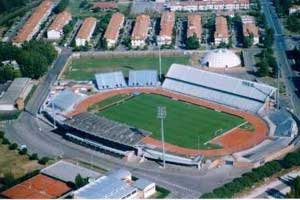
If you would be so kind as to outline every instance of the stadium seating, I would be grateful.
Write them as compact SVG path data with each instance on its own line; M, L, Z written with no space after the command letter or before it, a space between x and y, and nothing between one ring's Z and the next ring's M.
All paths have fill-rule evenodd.
M156 70L130 70L129 73L129 84L127 85L136 87L141 86L156 86L156 85L158 81L158 75Z
M101 90L107 89L120 88L127 87L123 74L121 71L116 72L104 73L96 74L95 77L98 89Z
M75 104L82 100L84 97L80 95L74 93L73 91L69 90L64 90L56 95L50 102L48 105L49 108L55 110L55 112L66 112L71 110Z
M248 111L255 113L262 107L267 99L275 94L276 88L262 84L223 75L206 71L183 65L173 64L166 75L166 79L163 84L163 88L186 94L194 96L225 105L236 108Z

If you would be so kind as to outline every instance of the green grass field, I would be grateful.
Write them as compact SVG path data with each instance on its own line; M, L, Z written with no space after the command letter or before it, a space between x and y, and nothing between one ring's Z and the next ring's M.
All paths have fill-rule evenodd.
M167 110L167 116L165 120L165 141L169 143L184 147L196 149L202 149L217 148L217 145L205 145L205 143L215 137L216 131L220 134L233 128L244 122L242 118L195 105L180 101L173 100L167 97L151 94L141 94L130 99L122 103L113 106L98 112L98 114L117 121L152 132L151 138L152 137L160 140L160 121L156 118L157 114L157 106L165 106ZM222 131L218 131L218 130L222 129Z
M95 73L108 72L116 71L120 70L123 71L124 75L127 76L129 70L134 69L158 69L159 63L158 58L154 57L130 57L132 58L124 57L117 57L115 58L87 58L73 59L70 63L63 77L63 78L77 80L90 80L94 79ZM167 57L162 57L162 69L163 73L166 73L170 66L174 63L185 64L189 63L189 56L169 56Z

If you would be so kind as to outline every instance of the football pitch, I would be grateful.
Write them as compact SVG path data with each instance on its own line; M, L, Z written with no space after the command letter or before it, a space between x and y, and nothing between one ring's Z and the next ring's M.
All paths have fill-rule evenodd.
M160 122L157 118L157 106L166 106L167 114L165 121L165 142L187 148L198 149L202 149L219 148L219 146L211 144L205 144L215 137L239 125L245 121L242 118L196 105L176 100L163 96L151 94L141 94L107 108L98 112L98 114L113 120L132 126L152 132L151 138L152 137L160 140L161 137L160 132Z

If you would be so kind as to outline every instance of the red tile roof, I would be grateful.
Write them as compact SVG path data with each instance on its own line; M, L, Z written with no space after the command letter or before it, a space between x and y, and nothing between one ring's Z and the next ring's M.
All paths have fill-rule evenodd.
M108 25L105 33L104 36L105 39L116 40L117 40L119 35L119 31L121 28L124 22L125 17L124 16L124 15L120 13L117 13L113 14Z
M24 25L19 31L17 35L13 40L13 42L20 43L21 43L27 40L34 30L37 27L41 20L52 7L53 6L53 2L50 0L45 0L39 5Z
M96 18L92 17L89 17L85 19L76 37L77 38L84 39L88 39L88 38L90 34L93 30L92 30L94 25L96 25Z
M160 28L160 36L163 36L172 37L173 29L175 22L175 13L173 12L164 12L161 17Z
M144 40L146 39L148 35L148 31L150 24L150 17L147 15L140 15L136 17L136 19L134 27L131 38L133 40Z
M215 34L215 38L228 38L229 36L228 27L226 18L222 16L218 16L217 18L216 16L216 21L215 25L216 29Z
M57 198L65 194L71 190L71 188L67 186L67 184L63 182L57 180L44 175L39 174L39 175L33 177L1 193L1 195L2 195L8 198L15 199L44 199Z
M52 30L61 31L65 25L70 19L71 21L71 14L69 12L65 11L62 12L58 14L53 22L48 29L48 31Z
M195 34L200 40L202 33L201 16L196 14L192 14L194 15L189 15L188 18L188 24L187 37L190 37L194 35Z

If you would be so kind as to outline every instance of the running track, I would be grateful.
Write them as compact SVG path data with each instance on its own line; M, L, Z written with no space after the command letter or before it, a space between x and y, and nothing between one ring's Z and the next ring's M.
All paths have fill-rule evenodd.
M128 94L136 92L143 93L149 93L162 95L198 105L210 108L231 114L239 116L243 118L250 123L255 127L255 131L251 132L238 128L234 129L226 134L213 139L211 142L214 143L221 144L222 148L218 149L204 150L200 150L192 149L181 147L167 143L165 143L165 147L168 152L176 153L177 154L191 156L202 155L210 157L213 156L220 156L229 155L233 153L248 149L260 143L267 138L268 132L268 127L265 121L258 117L249 113L237 110L204 100L197 98L173 92L159 88L126 88L122 89L116 89L98 93L94 95L90 96L86 98L75 106L73 111L67 114L70 117L86 111L88 107L94 104L116 95L121 94ZM154 145L161 149L161 143L159 140L149 137L143 139L143 143Z

